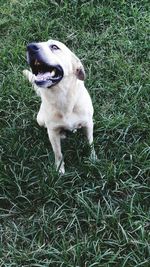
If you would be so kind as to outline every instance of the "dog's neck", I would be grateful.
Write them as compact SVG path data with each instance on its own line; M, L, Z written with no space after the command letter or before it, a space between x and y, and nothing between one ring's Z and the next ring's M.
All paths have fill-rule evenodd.
M76 77L74 77L70 80L69 84L64 78L63 82L61 82L55 86L48 89L42 88L40 90L42 101L45 102L46 106L50 106L54 109L61 110L62 113L68 114L72 112L77 99L79 90L80 90L81 85L81 83L83 87L83 82L78 80Z

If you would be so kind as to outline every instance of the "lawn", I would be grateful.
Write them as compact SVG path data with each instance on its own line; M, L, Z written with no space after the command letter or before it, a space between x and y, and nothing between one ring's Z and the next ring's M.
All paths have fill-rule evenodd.
M150 267L150 93L149 62L150 58L149 45L150 25L149 0L128 1L124 0L59 1L51 0L1 0L1 60L0 121L0 240L0 267L134 267ZM63 149L66 165L66 173L62 176L57 173L54 167L54 157L45 128L39 127L36 121L36 115L39 109L40 101L26 79L22 76L22 70L28 67L26 61L26 45L32 41L43 41L50 38L56 39L63 42L79 56L85 66L86 76L85 84L91 95L94 107L94 142L98 160L94 163L89 158L89 151L86 141L81 132L70 134L67 140L63 141Z

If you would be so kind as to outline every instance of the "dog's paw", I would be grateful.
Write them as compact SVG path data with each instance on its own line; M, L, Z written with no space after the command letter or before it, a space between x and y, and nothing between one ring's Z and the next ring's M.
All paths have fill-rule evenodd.
M60 167L58 170L59 174L63 175L65 173L65 169L64 166Z
M94 162L95 162L99 159L98 158L97 156L94 148L92 148L90 156L90 160Z
M65 166L64 161L60 161L62 162L58 162L57 165L55 162L56 166L56 170L60 173L59 174L63 175L65 173L65 169L64 164Z

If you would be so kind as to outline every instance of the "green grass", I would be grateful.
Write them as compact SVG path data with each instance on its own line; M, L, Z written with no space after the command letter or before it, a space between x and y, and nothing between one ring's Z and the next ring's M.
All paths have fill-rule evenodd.
M0 95L0 191L0 267L25 267L29 266L62 267L150 267L150 119L149 38L150 30L149 1L145 0L128 1L124 0L87 1L81 0L65 1L1 0L1 67L0 78L2 85ZM66 166L66 172L65 176L59 176L54 167L54 158L45 129L39 127L36 122L36 115L38 111L40 101L22 75L22 69L27 68L26 57L26 46L28 42L46 40L53 37L67 44L79 57L84 63L87 76L86 85L91 95L95 111L94 116L95 125L94 136L95 147L99 160L95 164L89 160L86 140L82 137L80 132L75 135L71 135L63 144Z

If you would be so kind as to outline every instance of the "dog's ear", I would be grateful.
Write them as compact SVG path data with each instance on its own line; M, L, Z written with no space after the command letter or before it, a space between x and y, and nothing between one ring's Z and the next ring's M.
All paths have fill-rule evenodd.
M78 79L84 81L85 79L85 72L83 66L82 65L76 69L76 75Z
M73 66L74 72L77 78L80 80L84 81L85 79L85 71L83 66L81 62L77 56L73 54Z

